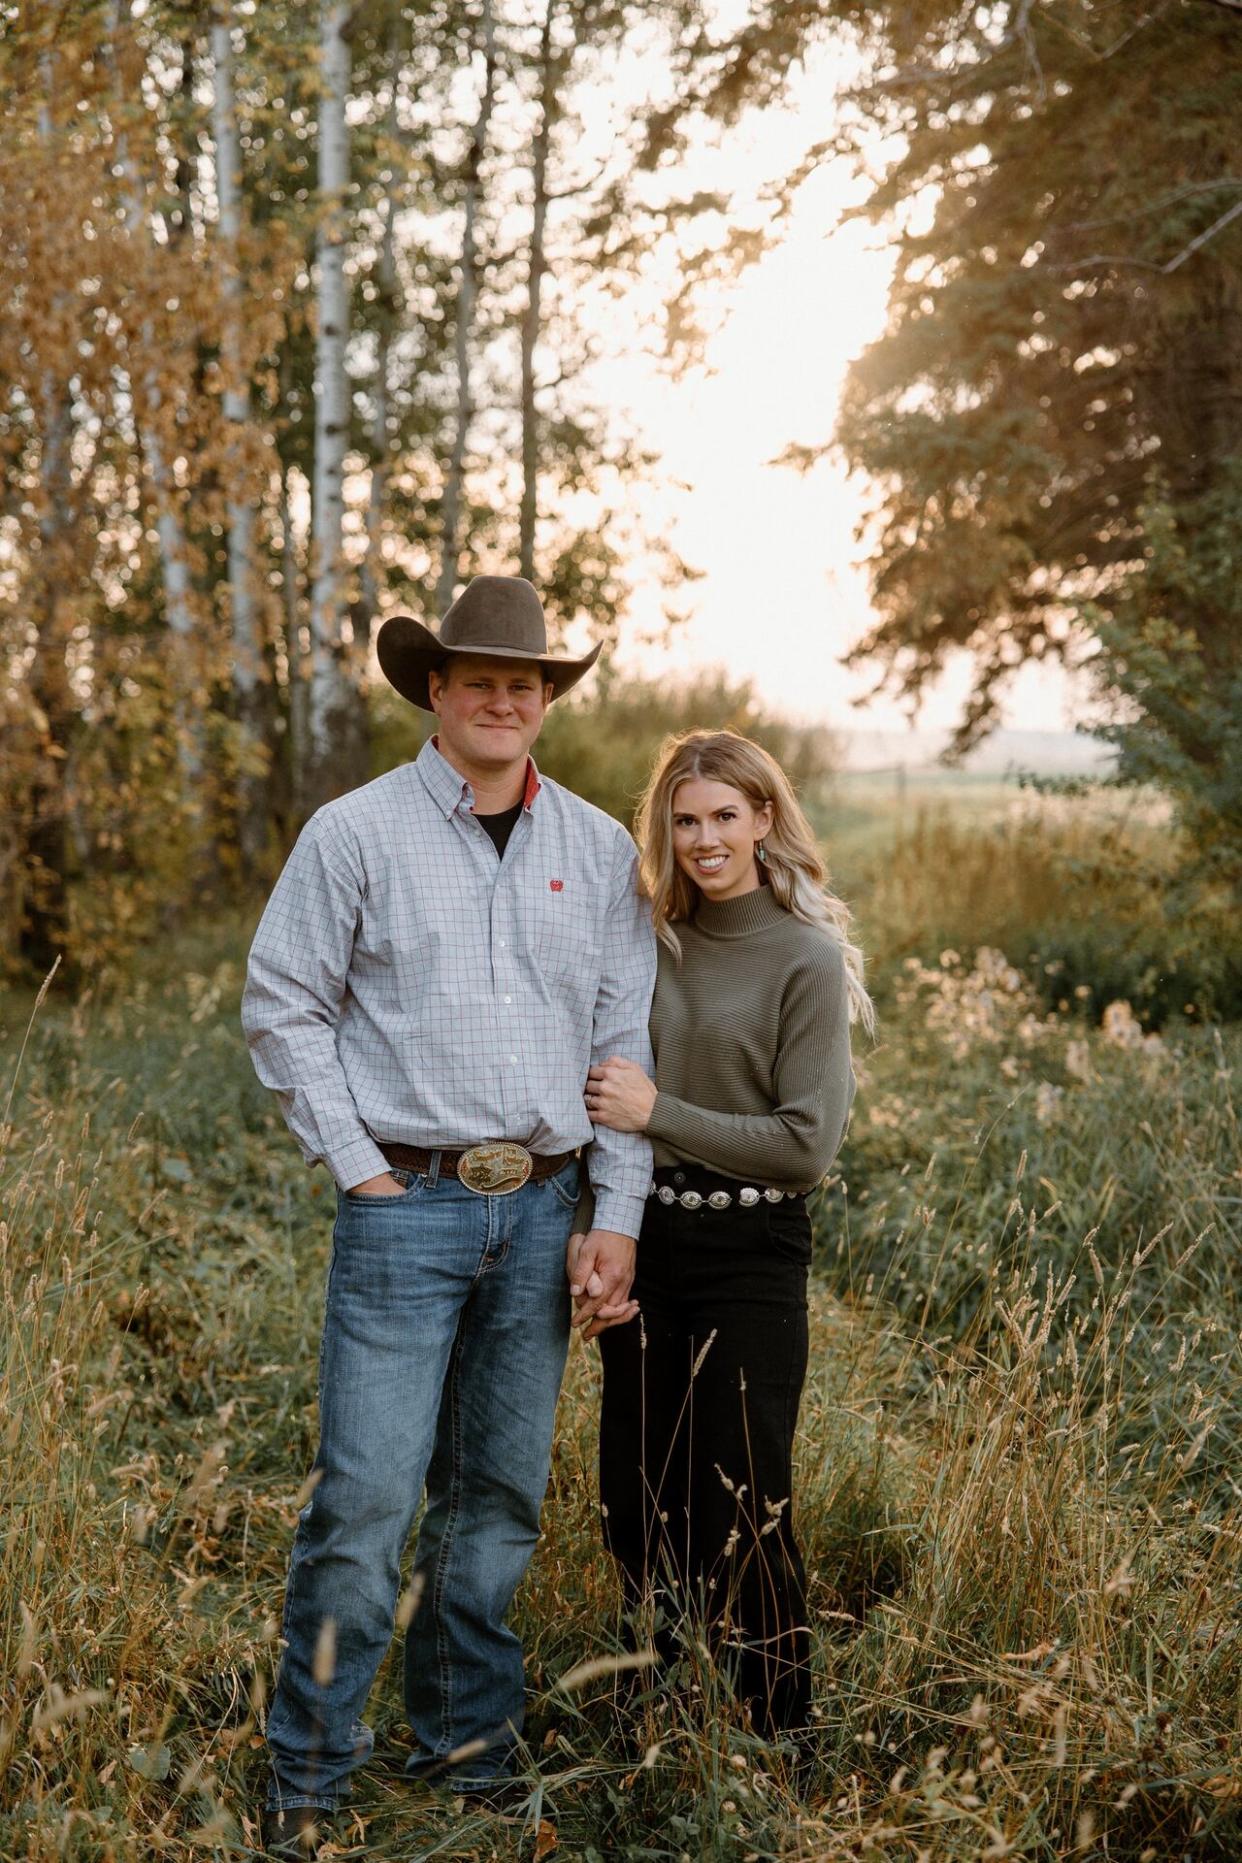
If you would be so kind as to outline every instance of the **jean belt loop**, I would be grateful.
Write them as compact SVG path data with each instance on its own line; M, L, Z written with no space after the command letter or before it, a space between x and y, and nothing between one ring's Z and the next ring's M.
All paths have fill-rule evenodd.
M430 1166L427 1176L427 1188L434 1189L437 1185L439 1178L442 1153L440 1149L433 1149L430 1161Z

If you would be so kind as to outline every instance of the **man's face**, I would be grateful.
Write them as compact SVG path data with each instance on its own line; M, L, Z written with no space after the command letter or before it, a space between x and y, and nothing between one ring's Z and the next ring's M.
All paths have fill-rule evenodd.
M537 663L470 655L453 656L444 674L429 674L429 693L440 727L438 735L441 752L457 767L496 771L523 763L540 730L552 690Z

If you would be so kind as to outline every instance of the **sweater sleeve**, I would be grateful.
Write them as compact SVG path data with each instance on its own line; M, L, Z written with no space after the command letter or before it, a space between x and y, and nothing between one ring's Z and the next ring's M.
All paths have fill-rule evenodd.
M848 1004L843 957L834 947L826 947L800 964L791 975L782 998L777 1059L774 1074L774 1104L770 1113L731 1113L698 1106L659 1091L647 1126L649 1135L688 1160L733 1176L755 1177L782 1187L808 1187L818 1182L829 1169L844 1134L855 1086L850 1058Z

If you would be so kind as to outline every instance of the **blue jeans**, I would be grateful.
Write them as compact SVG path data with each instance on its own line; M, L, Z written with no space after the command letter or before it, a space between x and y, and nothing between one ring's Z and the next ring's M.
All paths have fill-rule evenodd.
M414 1571L420 1597L405 1639L405 1700L416 1745L406 1771L432 1771L463 1745L477 1749L452 1772L463 1783L506 1773L524 1715L521 1645L503 1621L537 1540L548 1475L554 1414L567 1349L569 1308L564 1259L577 1194L578 1164L573 1160L557 1176L505 1196L477 1196L453 1178L407 1178L401 1197L339 1194L320 1360L320 1445L313 1468L319 1479L298 1524L288 1575L283 1628L286 1646L268 1721L272 1806L330 1808L346 1797L348 1776L370 1753L374 1738L360 1716L393 1630L402 1554L426 1486Z

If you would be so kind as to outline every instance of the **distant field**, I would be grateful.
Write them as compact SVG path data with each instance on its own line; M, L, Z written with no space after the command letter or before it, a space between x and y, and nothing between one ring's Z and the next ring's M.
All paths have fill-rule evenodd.
M833 866L851 874L870 857L884 852L918 825L935 819L958 828L987 827L1025 815L1062 826L1075 822L1134 826L1138 829L1167 820L1168 806L1155 794L1094 786L1077 795L1042 791L1016 777L930 766L854 772L844 769L828 779L819 797L808 798L809 810L826 843Z

